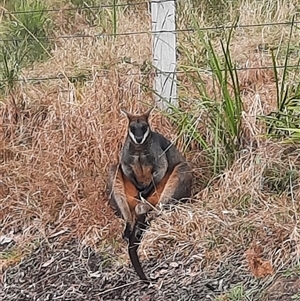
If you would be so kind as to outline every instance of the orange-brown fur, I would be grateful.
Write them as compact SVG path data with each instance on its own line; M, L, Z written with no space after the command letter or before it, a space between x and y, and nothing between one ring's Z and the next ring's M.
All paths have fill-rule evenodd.
M120 165L112 167L109 178L110 204L117 209L122 216L132 229L138 214L144 214L145 205L141 200L146 199L152 206L163 205L175 199L177 200L190 197L191 193L192 177L191 168L184 158L170 141L158 133L148 130L149 135L143 143L139 144L132 135L142 135L148 131L141 132L141 126L150 129L148 121L150 110L145 113L140 115L136 115L123 111L127 115L128 121L128 133L127 138L123 146ZM139 195L149 187L146 198ZM113 172L115 176L113 180L112 175ZM148 210L153 209L149 205Z
M152 180L152 171L151 166L143 166L138 162L134 164L132 164L130 165L132 169L135 174L137 179L139 179L139 182L144 185L149 185Z
M118 185L119 184L115 185L115 189L124 190L128 205L133 215L137 215L135 213L135 208L139 203L140 201L135 197L138 195L138 191L136 188L126 176L121 173L123 172L119 169L117 173L116 179L116 183L118 183L122 182L122 186ZM176 183L176 179L170 179L169 175L167 174L159 184L155 187L155 191L147 198L147 200L151 205L156 206L159 202L160 197L164 190L167 183L172 186L173 186L171 182Z
M143 230L147 228L146 217L149 218L148 214L154 207L164 205L174 200L179 200L185 198L189 198L191 194L192 176L191 168L185 159L171 142L159 133L152 132L148 123L149 111L144 114L136 115L123 111L128 116L128 134L122 150L120 164L112 166L109 173L109 187L110 203L121 215L126 222L126 226L123 235L123 237L128 239L129 256L134 267L141 280L147 280L138 258L137 252L138 244L141 239Z

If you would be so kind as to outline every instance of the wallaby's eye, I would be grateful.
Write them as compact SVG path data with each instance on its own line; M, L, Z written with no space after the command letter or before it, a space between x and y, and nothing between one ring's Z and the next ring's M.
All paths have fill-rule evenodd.
M143 133L145 133L147 130L147 126L145 125L143 125L142 128Z
M130 130L134 135L135 133L135 127L134 126L130 126Z

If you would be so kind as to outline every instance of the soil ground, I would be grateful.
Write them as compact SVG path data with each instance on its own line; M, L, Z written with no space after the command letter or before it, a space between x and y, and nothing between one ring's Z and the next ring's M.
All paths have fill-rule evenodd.
M139 300L143 301L160 300L245 300L295 301L299 299L300 285L300 271L295 271L288 274L277 274L261 281L250 274L243 256L243 250L238 251L226 261L217 263L203 271L197 271L197 259L193 255L175 258L171 256L162 260L143 261L142 264L145 272L153 281L149 286L139 281L131 265L118 266L111 261L107 259L107 254L100 254L91 248L83 245L76 238L62 244L58 239L48 239L39 243L30 255L19 263L7 269L0 279L0 299L8 301L20 301L63 300L67 301L102 300ZM1 246L3 252L12 249L14 242Z

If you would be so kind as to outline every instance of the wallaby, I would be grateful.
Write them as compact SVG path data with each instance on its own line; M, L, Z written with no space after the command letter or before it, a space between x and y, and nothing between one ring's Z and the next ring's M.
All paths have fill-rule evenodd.
M111 167L109 173L108 183L109 203L126 222L126 226L122 237L129 240L129 254L135 269L142 280L147 280L141 268L137 255L137 246L133 248L133 244L141 240L142 235L141 230L146 229L145 220L148 212L157 205L161 207L171 202L189 198L191 196L192 184L192 171L190 166L183 156L171 142L162 135L151 130L148 119L153 108L146 112L138 115L130 113L122 109L121 112L127 116L128 120L128 133L122 150L120 163Z

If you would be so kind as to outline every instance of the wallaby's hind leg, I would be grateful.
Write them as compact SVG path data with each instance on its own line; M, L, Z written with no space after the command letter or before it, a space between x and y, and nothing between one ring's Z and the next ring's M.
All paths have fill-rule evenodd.
M130 234L134 226L135 220L134 211L135 205L136 207L137 202L134 197L137 193L137 191L132 183L127 179L123 175L123 174L118 165L113 165L110 169L109 173L108 186L109 202L110 206L116 210L118 214L120 214L126 223L126 227L124 233L125 238Z
M182 162L174 168L173 172L169 176L167 181L161 194L158 204L161 207L166 204L171 203L175 201L179 201L182 199L191 197L192 189L192 171L190 165L186 162Z
M168 183L170 175L168 174L166 174L164 178L161 181L155 188L155 190L150 197L147 198L147 200L152 206L156 206L159 202L161 196L167 183Z
M156 206L158 204L162 206L168 203L179 201L185 198L189 198L191 196L192 182L192 172L191 168L187 162L183 162L176 166L171 174L167 174L157 186L154 192L147 200L152 206ZM152 208L149 204L147 209L146 207L139 213L145 213L152 210Z

